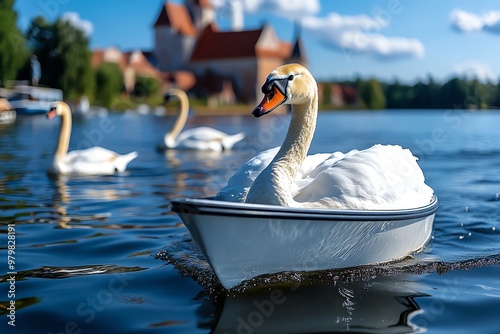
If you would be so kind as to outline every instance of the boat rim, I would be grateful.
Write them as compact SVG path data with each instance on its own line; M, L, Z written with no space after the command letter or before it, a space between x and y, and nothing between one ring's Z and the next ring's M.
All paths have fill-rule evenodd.
M300 220L318 220L359 221L395 221L424 218L429 216L435 213L439 206L437 196L433 196L429 204L425 206L414 208L394 210L353 210L329 209L299 208L257 204L241 203L215 200L214 197L198 198L177 198L170 201L171 211L181 214L189 214L219 216L227 216L237 218L249 217L277 219Z

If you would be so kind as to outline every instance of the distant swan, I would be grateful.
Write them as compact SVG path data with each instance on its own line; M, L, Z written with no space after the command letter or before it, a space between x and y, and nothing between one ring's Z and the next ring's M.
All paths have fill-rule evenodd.
M376 145L361 151L354 150L345 154L339 152L307 156L316 126L318 102L317 84L310 72L300 64L287 64L279 67L272 71L262 89L265 95L262 101L252 112L255 117L259 117L272 111L282 104L291 104L293 108L290 125L282 146L259 154L240 168L215 198L223 200L291 207L300 207L324 209L384 210L414 208L428 205L433 197L433 190L424 183L424 176L410 151L399 146L385 145Z
M171 130L165 134L163 141L158 146L159 150L175 149L198 150L214 151L221 152L224 150L230 150L234 145L245 137L244 133L240 133L233 135L229 135L221 131L208 127L199 127L186 130L181 133L187 121L189 108L189 101L187 95L183 90L177 89L170 89L166 96L177 96L180 101L180 112Z
M137 152L133 152L123 155L101 147L96 146L87 149L68 152L72 125L72 117L70 107L64 102L57 101L53 103L47 115L48 120L57 116L61 116L61 124L58 142L55 153L53 163L47 171L51 174L60 175L60 174L83 175L110 175L116 172L124 172L129 162L138 156Z

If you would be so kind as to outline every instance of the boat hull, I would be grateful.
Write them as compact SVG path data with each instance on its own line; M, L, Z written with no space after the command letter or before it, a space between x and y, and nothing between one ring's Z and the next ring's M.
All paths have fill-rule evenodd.
M394 261L405 257L422 249L430 238L435 213L438 207L438 201L435 197L428 206L407 210L380 211L340 210L317 210L225 202L208 199L177 199L172 201L172 210L178 214L205 256L222 285L229 290L244 281L263 274L271 274L286 271L311 271L352 267Z

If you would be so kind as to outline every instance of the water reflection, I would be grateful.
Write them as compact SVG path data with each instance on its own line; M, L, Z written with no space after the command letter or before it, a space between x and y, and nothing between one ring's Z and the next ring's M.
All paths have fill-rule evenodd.
M500 255L461 261L446 262L428 258L412 257L396 263L314 272L287 272L260 276L248 281L229 291L223 289L199 249L187 234L184 238L170 244L167 250L156 253L156 257L169 261L183 276L189 276L206 289L196 297L201 305L197 308L198 327L208 329L213 333L301 333L342 332L347 331L369 333L406 333L421 332L425 330L412 322L412 318L422 312L414 298L427 295L429 288L421 282L421 275L431 273L441 274L454 270L468 270L473 268L500 264Z
M143 267L135 266L130 267L114 265L85 265L83 266L69 266L65 267L55 266L44 266L28 270L18 272L16 276L16 280L25 280L31 278L60 279L80 276L86 276L104 274L112 274L134 272L145 270ZM2 280L3 279L9 276L1 276Z
M170 222L166 221L162 224L155 223L145 224L145 217L159 215L163 209L160 205L154 207L151 200L143 201L144 194L150 192L150 188L142 187L142 176L134 177L130 175L96 176L65 176L49 177L49 185L52 189L51 196L46 206L50 212L49 222L57 224L57 228L68 229L108 229L112 230L153 228L158 229L173 226ZM48 221L45 216L43 221ZM149 208L145 213L145 207ZM175 226L179 225L176 221Z
M182 164L186 162L195 163L199 164L200 167L207 167L212 168L217 166L217 160L221 159L224 155L224 152L207 151L191 150L179 150L169 149L164 152L165 158L168 163L171 167L182 167Z
M69 229L77 227L80 228L92 228L92 225L82 224L75 224L73 223L96 220L102 220L111 215L111 213L107 212L89 215L72 215L68 214L68 205L75 199L68 184L68 177L64 176L61 176L51 179L56 189L52 205L49 206L55 209L55 222L59 228ZM117 199L120 197L111 189L104 189L102 192L97 189L91 188L82 188L82 196L78 197L85 199L97 199L104 200Z
M207 177L206 170L210 170L217 166L222 156L222 152L202 151L195 151L167 150L163 153L164 155L168 166L171 170L171 175L172 179L175 183L174 187L180 192L186 188L192 185L193 181L205 179ZM205 181L200 181L199 184L205 184Z
M307 273L281 273L273 275L265 275L246 282L236 289L229 292L221 288L215 276L198 249L191 239L186 238L170 245L167 251L158 253L157 257L168 260L184 275L190 276L206 289L197 297L201 304L197 311L199 327L210 329L212 333L303 333L336 332L348 331L370 333L408 333L422 330L410 322L412 315L417 314L420 309L414 298L423 295L424 288L407 267L382 266L378 268L354 268L338 271L327 271Z
M67 176L62 175L57 177L52 177L51 179L57 191L55 202L69 203L73 200L96 200L113 201L132 196L133 194L132 190L127 189L128 185L125 184L118 189L111 187L109 183L105 177L88 177L90 178L76 177L71 179ZM109 178L117 178L119 177L112 176Z
M215 295L205 296L198 311L200 327L209 327L212 333L311 333L347 331L369 333L407 333L423 330L410 322L411 316L419 312L420 308L413 298L425 295L418 290L424 290L421 286L402 277L379 277L369 281L363 281L284 285L226 295ZM214 318L209 314L215 314Z
M25 297L17 299L16 298L15 306L15 310L18 311L30 306L34 305L40 302L41 300L42 299L34 296L28 296L30 297ZM6 317L5 322L8 322L10 318L9 319L10 310L7 308L11 307L10 304L10 300L2 301L4 300L0 301L0 316L4 317L5 315Z
M177 197L205 197L215 195L220 189L226 185L227 181L234 173L248 158L247 152L231 151L218 152L206 151L182 150L168 150L161 154L164 154L167 165L169 177L166 181L165 188L165 194L168 194L169 199Z

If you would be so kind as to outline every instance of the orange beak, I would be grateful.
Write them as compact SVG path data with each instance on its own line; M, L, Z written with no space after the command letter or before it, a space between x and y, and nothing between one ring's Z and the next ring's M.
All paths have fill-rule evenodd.
M257 107L255 107L252 113L255 117L259 117L264 115L272 111L285 102L286 97L274 84L271 90L267 93L265 95L263 99Z
M54 107L53 109L52 107L46 115L47 119L49 119L49 120L53 118L57 115L56 108Z

